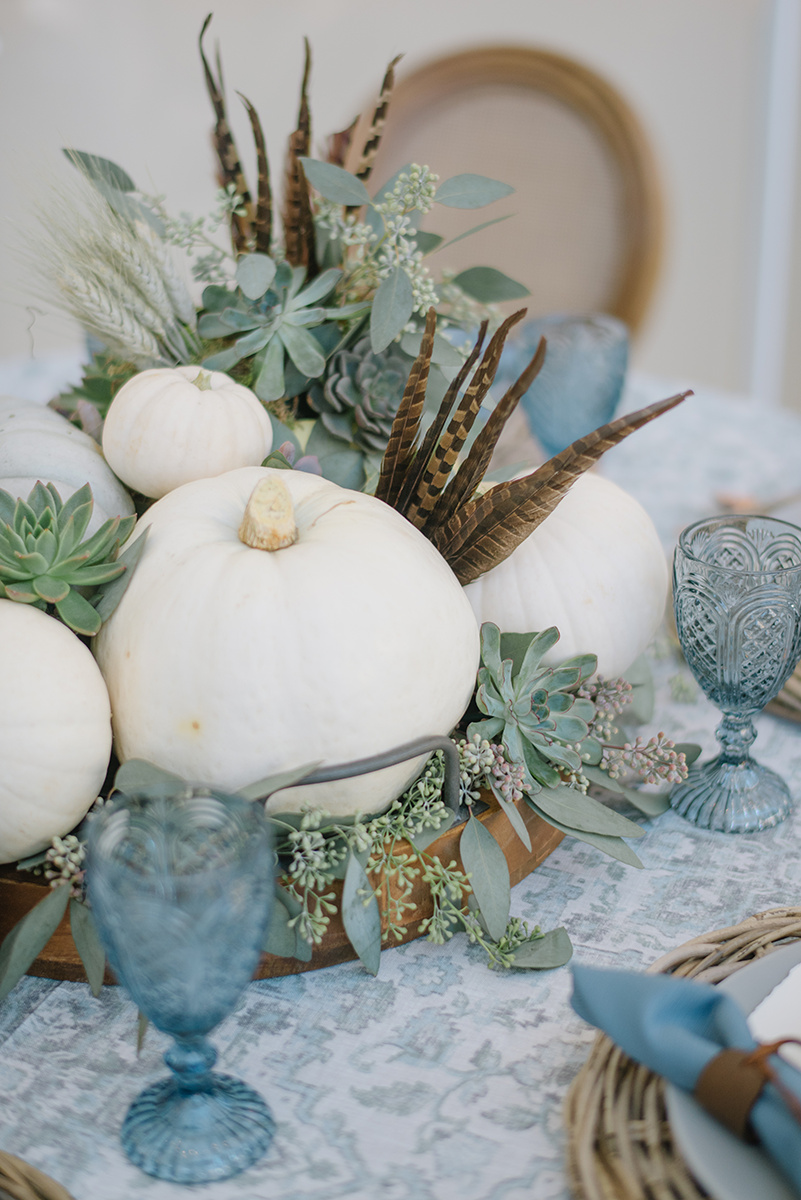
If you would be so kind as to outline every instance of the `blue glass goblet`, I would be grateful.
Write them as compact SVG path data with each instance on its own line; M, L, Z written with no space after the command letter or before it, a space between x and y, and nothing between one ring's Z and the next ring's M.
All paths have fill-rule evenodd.
M516 350L525 350L522 358L528 361L534 352L541 336L546 337L547 345L545 360L541 370L521 400L530 428L548 456L552 457L575 441L611 420L621 396L628 362L628 328L617 319L604 314L548 315L526 323L515 343ZM521 358L520 369L526 364Z
M91 821L87 873L88 891L98 929L112 967L142 1013L175 1041L163 1057L174 1074L145 1089L131 1105L121 1131L122 1146L131 1160L149 1174L178 1183L197 1183L227 1178L257 1161L268 1150L274 1131L274 1119L261 1096L239 1080L211 1071L217 1055L205 1036L231 1012L257 965L273 899L273 864L269 828L260 805L189 786L180 794L123 797L103 810Z
M793 804L786 783L774 772L754 761L748 751L757 734L752 719L779 692L801 657L801 529L775 518L745 515L709 518L691 525L680 534L674 560L674 605L678 634L688 665L704 692L723 712L723 720L715 732L723 750L715 760L691 768L687 781L673 788L669 803L679 813L700 827L727 832L750 832L773 826L787 816Z

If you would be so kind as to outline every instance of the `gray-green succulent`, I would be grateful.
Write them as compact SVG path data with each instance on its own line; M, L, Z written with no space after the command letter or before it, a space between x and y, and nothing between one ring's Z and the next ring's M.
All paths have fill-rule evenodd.
M407 382L411 359L395 342L380 353L373 352L370 337L366 336L332 356L324 380L314 383L308 392L308 403L332 437L370 454L382 455Z
M586 794L587 781L582 776L582 767L601 762L602 745L590 735L589 726L596 712L593 702L571 694L596 670L597 658L589 654L565 660L555 667L544 666L542 659L560 637L555 627L535 634L502 634L493 623L483 623L481 631L482 665L479 671L476 704L486 718L468 725L468 739L474 736L502 742L510 762L522 764L524 777L530 789L525 795L526 803L548 823L632 865L641 865L622 837L642 837L641 827Z
M133 529L136 517L115 517L108 520L87 540L83 540L93 512L93 499L90 486L86 483L64 503L54 485L37 482L26 501L0 489L0 597L46 609L52 605L63 622L77 633L91 636L99 631L102 615L82 592L112 582L124 573L127 565L118 559L118 551Z

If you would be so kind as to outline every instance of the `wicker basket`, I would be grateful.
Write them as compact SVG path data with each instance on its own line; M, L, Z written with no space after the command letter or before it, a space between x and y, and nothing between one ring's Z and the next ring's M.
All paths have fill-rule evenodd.
M566 1100L565 1118L568 1131L568 1167L573 1191L582 1200L697 1200L708 1195L690 1174L674 1145L666 1113L663 1080L625 1055L605 1034L597 1035L589 1057L572 1084ZM801 908L788 907L761 912L738 925L696 937L653 963L648 972L663 972L716 983L775 948L778 943L801 939Z

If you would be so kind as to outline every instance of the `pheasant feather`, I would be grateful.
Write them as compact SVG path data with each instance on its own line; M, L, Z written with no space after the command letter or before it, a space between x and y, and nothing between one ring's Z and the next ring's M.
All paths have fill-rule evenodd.
M215 112L214 145L220 167L219 176L220 186L225 188L233 183L240 201L239 207L245 211L232 215L232 239L235 251L241 253L248 251L252 239L253 203L244 175L235 142L228 121L223 91L222 74L218 56L217 65L219 77L216 81L203 49L203 39L212 17L210 13L204 21L199 38L199 48L208 92Z
M404 474L409 468L414 456L414 448L424 404L436 324L436 313L432 306L428 311L425 329L418 355L414 363L390 433L390 437L382 462L376 496L393 506L398 497Z
M398 55L390 62L385 73L367 137L360 159L354 174L364 182L368 179L371 173L380 144L390 99L394 86L394 69L403 55Z
M311 140L311 122L308 98L308 86L311 67L311 55L308 39L304 39L305 55L297 127L289 137L285 169L284 200L282 214L286 259L292 266L305 266L309 277L313 278L317 273L315 238L308 184L299 158L309 155Z
M272 242L272 197L269 166L264 135L260 120L254 107L246 97L238 93L247 111L255 144L257 157L257 201L253 218L253 240L255 252L270 255Z
M604 452L644 425L683 401L692 392L684 392L613 421L574 443L528 476L499 485L463 506L446 525L436 530L431 539L463 585L471 582L506 558L554 509L578 477L597 462Z

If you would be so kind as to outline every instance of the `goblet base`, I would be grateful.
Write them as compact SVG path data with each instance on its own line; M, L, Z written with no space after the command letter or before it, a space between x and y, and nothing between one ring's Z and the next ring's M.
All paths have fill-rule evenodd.
M257 1162L270 1146L276 1125L269 1108L260 1095L241 1081L227 1075L211 1073L209 1089L193 1092L182 1091L173 1078L168 1077L145 1089L133 1102L122 1126L121 1137L123 1148L133 1163L152 1176L181 1184L209 1182L228 1178Z
M710 762L692 767L685 782L674 787L669 798L670 806L682 816L700 828L730 833L748 833L770 828L786 818L793 806L787 785L776 773L747 757L742 762L731 762L720 756Z

